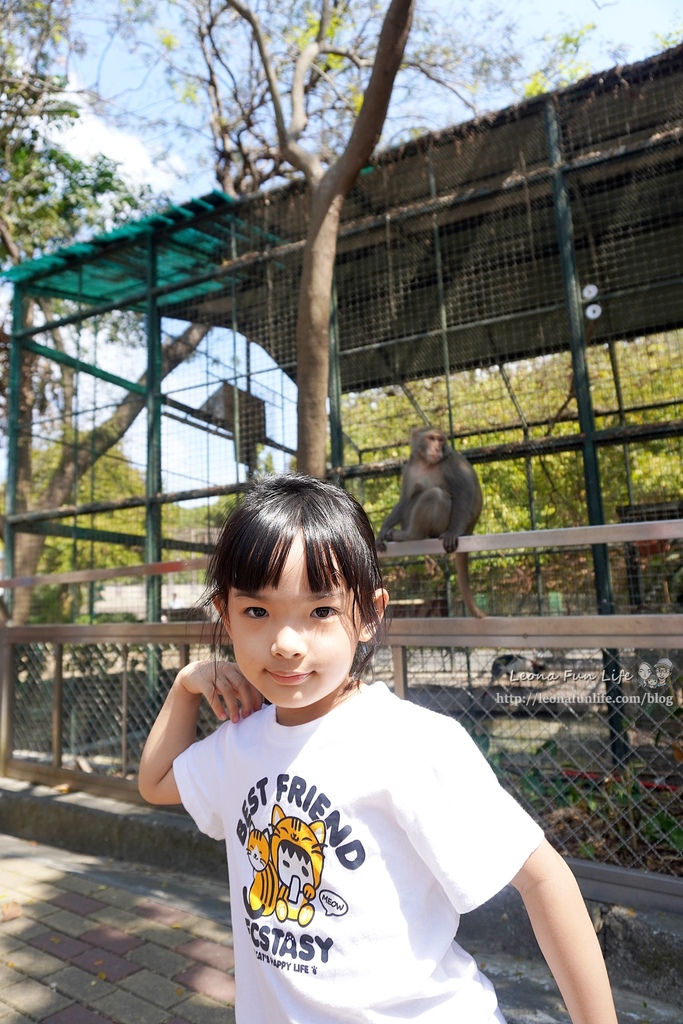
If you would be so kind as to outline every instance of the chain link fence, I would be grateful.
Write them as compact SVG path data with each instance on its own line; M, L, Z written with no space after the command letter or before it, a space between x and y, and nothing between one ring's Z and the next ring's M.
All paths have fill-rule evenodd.
M381 153L362 172L342 210L330 324L330 472L358 495L377 530L396 501L411 428L429 423L444 430L477 468L485 496L478 531L489 533L681 517L683 486L683 235L683 50L679 48L634 66L610 70L571 87ZM309 211L306 187L298 182L236 202L217 192L11 271L19 315L12 341L19 384L10 413L11 485L8 489L8 556L16 576L202 556L211 550L216 524L254 473L294 469L297 428L296 310ZM491 614L580 614L594 610L594 567L587 551L567 566L551 552L473 557L474 589ZM24 592L14 618L23 622L94 622L168 617L196 601L192 578L179 576L168 589L44 587ZM683 607L683 552L677 544L612 551L613 606L620 611L680 611ZM392 576L405 601L431 602L439 572L438 602L448 604L450 583L438 565L406 562Z
M542 825L554 845L565 854L587 860L683 876L683 650L671 616L658 617L666 624L656 636L644 631L639 644L621 639L631 631L627 617L576 619L575 638L545 643L533 638L546 619L492 620L406 619L399 616L390 621L386 646L378 650L368 679L385 681L402 697L459 720L475 740L506 786ZM6 739L8 771L21 777L94 788L103 780L119 782L122 797L135 795L135 779L143 744L179 668L190 660L231 656L229 648L214 651L212 622L157 625L75 627L17 627L21 636L10 647L9 675L16 679ZM206 735L218 725L208 705L202 706L198 736ZM456 639L457 630L480 631L464 645ZM505 620L507 646L492 638ZM611 647L596 646L595 636L601 632Z
M603 650L573 649L447 648L409 648L406 653L406 699L458 719L482 749L503 783L543 826L551 842L565 855L627 867L683 875L683 656L680 651L660 660L659 652L626 648L611 652L616 670L606 671ZM393 676L391 660L385 656L375 669L379 678Z

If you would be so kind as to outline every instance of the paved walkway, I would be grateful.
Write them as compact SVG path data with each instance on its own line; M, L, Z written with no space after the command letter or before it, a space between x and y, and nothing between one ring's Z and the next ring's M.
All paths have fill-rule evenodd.
M96 857L74 854L10 837L0 837L0 1024L215 1024L232 1024L234 991L232 937L227 886L201 879L187 879L151 868L125 865Z
M0 834L0 1024L234 1024L232 1005L234 994L232 937L227 884L65 851ZM496 985L509 1024L567 1024L568 1018L550 975L541 963L476 949L477 958ZM681 1024L680 1009L630 993L616 992L621 1024Z

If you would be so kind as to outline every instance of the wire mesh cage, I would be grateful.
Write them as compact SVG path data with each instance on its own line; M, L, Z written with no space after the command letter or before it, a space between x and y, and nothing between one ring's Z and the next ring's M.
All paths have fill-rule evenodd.
M408 454L410 426L438 425L477 468L486 497L478 531L498 532L679 516L682 487L683 308L679 284L683 262L679 225L683 212L683 60L680 48L635 66L606 72L572 87L382 153L362 172L342 211L331 314L330 468L363 501L376 529L396 500L402 459ZM8 563L15 575L206 554L221 514L254 473L295 469L298 367L294 339L307 210L306 187L298 182L236 203L218 192L16 269L15 381L11 418ZM630 551L627 567L614 566L614 608L680 610L682 555L676 542L665 552ZM75 620L117 613L101 595L70 593L34 595L31 608L14 609L21 621ZM539 569L524 556L473 560L482 593L499 592L506 575L524 588ZM593 566L585 560L585 578L565 590L558 578L539 601L541 613L589 609ZM150 583L143 614L158 620L171 603Z
M607 668L603 651L593 649L419 648L406 651L407 699L460 720L488 758L503 783L542 824L551 842L564 854L590 860L677 875L683 874L682 786L683 738L681 731L682 682L673 661L653 651L631 648L610 652L617 669ZM385 652L374 669L379 678L393 678L392 662Z
M397 501L411 427L438 426L475 467L485 496L477 532L503 534L602 524L656 523L683 517L683 235L683 47L641 64L607 72L572 87L380 154L361 174L342 210L330 314L329 472L365 507L376 531ZM13 591L14 622L121 629L101 636L50 636L13 645L12 757L122 780L134 777L144 737L177 670L190 658L209 656L211 621L203 596L203 566L223 517L255 474L296 469L298 366L295 340L298 294L309 217L305 186L299 182L236 202L216 192L15 269L6 519L6 575L24 579ZM609 654L586 643L575 649L407 645L405 696L462 720L501 775L566 854L674 874L681 874L681 671L674 654L639 648L640 616L683 611L683 541L661 536L610 544L600 561L591 542L568 549L551 543L470 553L471 587L480 610L492 616L578 617L606 611L633 614L633 637ZM384 565L394 621L460 617L464 613L452 558L422 554L388 558ZM201 641L170 633L154 641L125 630L144 623L189 624L204 629ZM377 657L376 675L394 684L394 663L387 650ZM608 703L613 671L623 672L618 707ZM673 667L663 683L653 667L667 656ZM200 732L215 724L205 710ZM638 675L647 664L656 682Z

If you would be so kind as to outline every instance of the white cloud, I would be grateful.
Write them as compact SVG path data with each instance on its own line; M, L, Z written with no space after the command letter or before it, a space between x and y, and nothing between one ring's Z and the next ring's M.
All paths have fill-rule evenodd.
M186 175L187 167L178 153L161 159L149 150L139 137L109 125L86 107L82 107L80 116L75 123L59 133L59 142L73 155L82 159L92 159L100 153L119 163L121 175L132 183L147 184L155 191L173 193L179 185L179 179Z

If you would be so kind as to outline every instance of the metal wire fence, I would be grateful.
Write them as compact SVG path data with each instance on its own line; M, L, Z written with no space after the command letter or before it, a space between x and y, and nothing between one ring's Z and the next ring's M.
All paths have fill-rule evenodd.
M400 696L462 721L504 782L540 822L561 852L587 860L677 875L683 874L683 639L679 615L543 615L476 619L447 616L436 603L420 606L393 593L386 643L376 654L369 678L384 680ZM33 780L99 789L106 784L132 796L143 744L178 670L189 661L232 655L230 648L216 647L215 623L205 612L202 620L188 621L179 606L176 620L163 623L123 622L94 625L8 625L0 629L3 656L0 761L5 772ZM589 536L577 531L556 531L552 536L567 566L581 549L565 546L586 540L675 537L683 531L680 522L593 528ZM464 538L471 548L530 545L529 534ZM180 574L199 574L202 562L144 567L151 575ZM78 578L140 572L124 569L62 574L56 584L74 585ZM198 736L211 732L218 723L207 705L202 707Z
M562 853L587 860L676 875L683 875L683 651L620 646L607 652L597 647L541 647L503 646L431 646L427 636L420 646L403 644L404 619L390 627L389 643L401 642L377 652L370 677L388 682L403 697L438 712L456 717L474 738L506 786L542 825L552 842ZM176 635L162 643L142 643L124 633L118 641L68 642L69 628L58 633L58 641L19 643L13 647L12 662L17 681L13 699L9 770L24 777L56 781L77 774L75 785L96 787L103 780L120 780L132 787L145 739L178 669L187 661L213 656L206 626L159 627ZM197 735L207 735L218 724L208 706L203 706ZM405 620L414 635L421 628L417 620Z
M477 468L484 492L483 533L680 517L683 488L683 235L683 52L680 48L638 65L611 70L551 96L536 99L381 154L363 171L342 210L331 317L329 469L360 497L376 529L395 503L410 428L430 423L443 429ZM308 209L305 185L298 183L235 203L219 192L13 271L19 315L12 337L17 379L10 416L11 477L7 507L8 554L15 575L193 557L210 551L217 521L251 474L295 467L297 382L295 320ZM473 558L474 587L491 613L583 613L594 608L594 567L587 551L566 568L549 551L538 557L517 554ZM178 577L170 594L117 594L55 587L24 596L13 614L18 621L96 622L121 613L155 619L193 604L192 580ZM617 610L680 611L683 606L683 553L676 543L668 549L625 549L612 555L613 602ZM394 574L408 601L429 603L439 568L405 565ZM447 574L443 572L438 601L449 603Z
M553 844L565 855L622 866L683 875L683 706L680 675L674 685L668 663L665 680L655 676L659 653L631 648L614 651L618 692L614 694L602 649L502 649L466 648L408 649L406 699L459 719L481 748L506 786L540 822ZM652 670L648 681L642 679L644 664ZM378 674L387 674L390 665L385 661Z
M13 757L19 760L75 770L90 775L134 780L145 740L177 672L186 661L210 657L209 637L206 645L149 644L120 642L21 644L14 647L14 667L16 686L13 698ZM211 712L203 707L201 716L202 728L207 729Z

